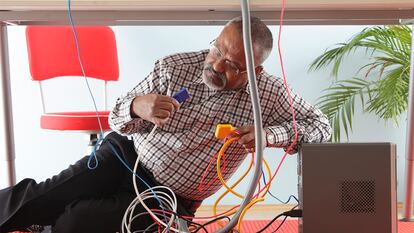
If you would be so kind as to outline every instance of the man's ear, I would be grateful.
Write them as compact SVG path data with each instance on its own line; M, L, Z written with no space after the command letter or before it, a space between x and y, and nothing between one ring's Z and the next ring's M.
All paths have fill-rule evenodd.
M255 68L255 73L257 77L263 70L263 66L260 65Z

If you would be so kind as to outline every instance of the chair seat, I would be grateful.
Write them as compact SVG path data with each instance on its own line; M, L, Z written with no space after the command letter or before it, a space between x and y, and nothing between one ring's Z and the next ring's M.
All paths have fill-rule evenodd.
M98 120L97 119L96 112L65 112L47 113L41 116L41 129L57 130L88 131L100 131ZM109 111L98 111L99 115L101 124L104 131L110 130L108 122Z

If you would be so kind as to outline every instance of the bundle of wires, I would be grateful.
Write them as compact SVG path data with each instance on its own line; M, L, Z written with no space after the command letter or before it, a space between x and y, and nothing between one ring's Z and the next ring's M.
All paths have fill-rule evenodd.
M164 216L164 219L168 219L165 214L167 210L177 213L177 200L175 195L173 191L169 188L165 186L158 186L150 188L145 191L141 193L139 192L134 174L132 177L133 181L134 189L136 193L137 197L133 200L127 209L124 215L122 222L122 232L124 233L126 229L127 233L131 233L131 226L133 221L141 216L148 214L152 217L155 222L154 224L158 224L159 227L163 226L165 228L163 232L166 230L169 231L180 232L180 230L172 226L175 219L175 215L171 215L167 223L162 221L158 218L159 213L155 213L145 204L145 200L155 198L161 201L160 207L163 206L161 214ZM134 215L134 211L137 205L142 205L146 209L147 213L139 213L136 215ZM155 125L150 133L147 137L144 143L144 147L145 147L157 128ZM135 162L134 169L134 173L136 172L140 159L140 154ZM161 191L164 189L168 190L169 194L164 191ZM153 227L151 225L149 228Z
M240 137L233 137L227 140L226 140L219 153L217 159L217 164L216 166L218 177L221 183L227 190L222 194L219 197L213 205L213 209L214 217L220 216L224 213L217 214L217 207L220 201L229 193L231 193L240 198L244 198L244 196L233 190L247 175L249 173L254 162L254 152L251 154L252 158L249 165L247 169L244 173L235 183L230 186L226 183L222 176L221 168L220 165L222 160L221 159L225 156L224 152L230 145L232 143L236 142ZM258 191L253 197L250 202L242 211L237 224L237 230L241 233L241 225L243 218L249 209L254 205L260 202L264 201L265 196L269 193L270 183L267 184L265 180L265 173L262 174L264 181L265 186L262 190L259 185ZM272 176L270 169L268 164L264 158L263 163L266 169L268 178ZM240 206L235 206L226 212L225 215L230 216L234 214L237 210L235 209ZM292 197L297 200L296 196L291 195L287 201L282 203L288 203ZM219 220L218 223L221 227L223 225Z
M236 185L240 183L249 172L254 162L254 153L252 153L252 159L248 168L246 172L230 187L227 184L223 178L222 175L220 167L221 161L222 156L223 156L226 149L231 143L238 140L240 138L236 137L233 137L224 143L223 147L221 149L217 158L217 167L216 165L218 177L222 185L227 189L217 200L214 205L214 214L216 214L216 208L219 202L226 194L230 192L240 198L244 198L244 196L234 191L233 189ZM249 203L242 211L237 224L237 228L240 233L240 231L241 221L248 210L255 204L259 202L264 201L264 197L267 193L271 185L267 185L267 187L262 195L260 195L260 190L255 196L257 197L252 198ZM270 169L266 161L267 160L263 160L265 166L268 172L269 176L271 175Z

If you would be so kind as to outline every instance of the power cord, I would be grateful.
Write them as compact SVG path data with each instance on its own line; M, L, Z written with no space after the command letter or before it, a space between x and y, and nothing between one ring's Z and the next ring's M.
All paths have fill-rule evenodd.
M284 222L286 221L287 217L293 217L297 218L302 217L302 210L300 209L292 209L288 211L286 211L278 215L274 218L265 226L260 230L256 233L260 233L264 231L268 228L279 218L283 216L285 216L281 223L278 227L274 232L275 232L280 229ZM296 207L297 206L293 207L296 208Z
M295 199L295 200L298 204L299 202L298 198L294 195L290 195L287 200L288 201L283 201L279 198L277 197L269 190L268 192L270 196L271 196L278 201L283 204L285 204L289 203L292 198ZM265 175L263 168L262 169L262 176L263 182L266 187L267 183Z
M227 216L220 216L205 223L200 227L196 229L193 233L196 233L200 231L198 230L205 229L206 226L215 223L213 222L217 222L223 219L228 219L226 220L230 221L230 218Z

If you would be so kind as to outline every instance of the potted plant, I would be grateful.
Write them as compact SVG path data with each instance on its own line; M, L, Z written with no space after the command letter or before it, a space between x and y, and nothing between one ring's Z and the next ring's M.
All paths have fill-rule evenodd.
M337 44L332 48L327 50L313 61L310 66L309 71L318 70L326 67L332 65L332 75L333 81L332 85L324 90L323 94L318 100L317 104L320 108L328 117L333 128L333 141L340 141L342 129L345 133L347 138L352 128L355 104L358 100L362 103L362 107L365 112L373 113L381 119L387 121L391 120L398 123L398 117L406 111L408 102L410 62L411 44L411 29L407 26L400 25L396 26L378 26L366 28L359 33L355 35L346 42ZM338 80L338 74L340 66L342 65L345 57L350 55L357 50L363 50L369 57L369 61L359 67L356 76Z

